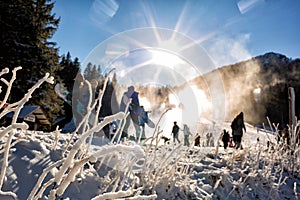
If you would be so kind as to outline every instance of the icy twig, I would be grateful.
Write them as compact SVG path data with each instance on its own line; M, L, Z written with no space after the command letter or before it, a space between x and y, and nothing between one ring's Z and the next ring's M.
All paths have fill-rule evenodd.
M270 121L269 117L266 117L269 124L269 128L270 127L272 132L274 132L272 126L271 122Z
M18 123L12 124L7 127L4 128L4 130L0 131L0 140L8 133L14 130L18 129L27 130L29 126L24 122L20 123Z
M119 191L123 189L122 188L124 187L125 182L128 176L129 178L130 175L134 175L130 172L132 171L127 171L124 177L121 182L118 186L117 190ZM136 180L135 178L134 181L131 185L132 185L132 187L133 189L136 181Z
M58 142L59 136L61 132L59 131L61 131L58 126L57 126L55 131L53 132L55 137L54 142L52 149L55 150L56 150L56 149Z
M164 168L170 163L167 163L167 161L169 161L175 153L176 152L180 149L180 146L177 146L164 160L162 159L160 164L155 170L155 174L156 176L154 178L152 187L154 187L156 185L159 178L159 176Z
M0 77L5 74L9 73L9 68L5 68L1 70L3 71L0 72Z
M91 116L94 115L96 115L91 118L95 121L92 121L92 123L91 123L93 127L97 125L99 117L100 110L102 106L102 100L108 83L110 75L115 69L116 68L112 68L107 74L105 78L103 87L104 88L100 89L99 94L97 98L94 102L92 106L90 105L92 101L92 91L90 82L88 85L90 95L89 95L88 112ZM93 132L89 138L89 139L85 154L86 153L87 155L90 148L92 142L93 134L94 134ZM98 106L96 112L94 113L91 111L95 109L97 104L98 104Z
M297 187L297 183L295 182L294 181L294 186L293 191L296 199L298 199Z
M89 99L87 107L87 112L86 114L79 123L75 130L72 134L70 139L65 148L62 154L64 155L69 147L75 135L82 126L85 133L90 128L86 129L88 126L88 121L91 120L91 126L93 127L97 126L98 121L99 117L100 110L102 106L102 101L104 93L106 89L109 78L110 75L115 68L111 69L105 78L104 85L101 91L101 89L100 89L98 97L95 100L93 104L91 103L93 102L92 97L92 91L90 82L85 80L86 85L87 83L89 94ZM90 146L91 145L94 132L92 132L89 138L88 145L87 145L85 154L87 154ZM96 107L98 105L96 112L92 112Z
M54 79L49 73L45 73L47 74L41 79L30 89L28 91L21 100L18 101L14 103L10 104L0 113L0 118L1 118L7 114L7 113L14 112L14 116L13 119L12 124L16 123L16 120L18 116L21 109L25 104L32 96L32 93L38 88L45 82L51 83L52 84L54 83L53 79ZM10 83L11 85L13 84L11 83ZM2 101L5 102L5 100Z
M124 115L124 113L120 112L116 114L111 116L105 117L103 121L101 122L96 126L91 129L83 134L75 143L69 153L65 161L57 174L56 173L55 179L55 183L60 184L61 180L63 175L72 164L74 160L76 154L80 149L81 144L84 143L87 137L90 136L91 133L100 131L103 127L112 121L121 119Z
M278 180L277 186L277 190L278 190L281 184L281 180L283 179L283 175L284 169L282 165L281 169L280 176Z
M167 112L171 110L171 108L169 108L165 110L161 115L155 127L154 131L154 136L152 137L151 144L153 143L153 142L155 138L157 141L158 137L158 136L160 133L157 129L160 127L158 126L163 117ZM155 134L156 132L157 134L156 136Z
M124 163L123 169L119 168L122 166L118 166L118 170L131 170L131 167L135 165L135 167L138 160L144 159L145 155L143 149L138 145L130 146L119 144L115 145L113 145L103 146L100 150L89 156L78 161L74 162L74 164L71 169L69 166L70 170L61 184L56 184L59 182L54 181L55 185L59 185L57 189L53 189L51 193L55 196L56 194L58 195L62 195L68 186L74 179L81 167L86 163L90 161L94 163L97 159L102 158L109 155L109 154L113 154L116 152L124 152L128 154L131 152L134 157L126 163ZM66 160L63 165L67 162L66 166L62 166L59 173L56 174L55 178L59 177L63 173L61 173L63 169L67 166L68 162ZM115 184L114 186L115 190L118 186ZM115 183L119 182L119 178L118 178ZM70 155L72 155L72 151L71 149ZM73 161L69 163L69 164L73 163ZM112 181L111 184L113 183Z
M0 190L0 195L10 196L14 198L14 199L18 199L16 194L13 192L5 192Z
M105 91L109 80L110 74L116 69L114 68L110 70L107 74L105 78L103 88L101 92L100 91L101 96L100 94L99 96L95 102L95 105L93 107L97 106L96 105L97 102L99 104L96 112L96 117L94 118L98 119L99 117L100 110L102 106L102 101L104 94ZM94 125L94 126L96 125L98 121L95 120Z
M94 159L95 160L102 157L106 156L115 152L133 152L133 153L137 159L137 160L141 159L145 157L145 153L143 149L139 145L129 146L121 144L116 144L118 145L112 145L104 146L98 151L91 155ZM119 167L121 167L120 165Z
M99 195L91 199L94 200L102 200L111 199L124 198L129 196L133 194L133 191L131 190L126 190L126 191L110 192Z
M118 144L119 145L115 145L103 146L100 150L93 154L87 157L75 162L74 164L62 182L58 187L56 190L56 194L60 196L61 195L63 194L71 182L73 182L76 176L83 165L90 161L94 162L98 159L108 155L108 154L112 154L115 152L132 152L136 156L136 160L138 160L144 157L144 151L139 147L141 146L129 146ZM109 185L115 183L112 191L114 192L115 191L117 187L117 183L118 183L120 178L120 174L113 179Z
M73 131L72 135L71 133L71 137L66 146L63 152L62 151L62 155L66 155L65 154L71 143L73 139L78 132L81 127L83 130L83 132L88 132L89 127L88 124L89 118L92 117L93 113L92 112L93 107L91 107L92 97L92 91L90 81L89 83L86 79L84 82L88 87L88 91L89 97L88 103L86 108L87 110L86 114L83 116L81 120L76 127L75 131ZM95 121L98 122L98 120L96 121L96 118L94 118ZM94 107L96 105L95 103Z
M120 142L122 134L122 132L125 126L126 122L126 120L128 116L130 113L128 112L129 106L132 100L133 99L129 99L129 101L126 106L124 114L125 113L126 113L123 118L123 119L120 120L120 124L122 124L122 126L118 126L118 129L116 131L117 134L114 134L113 139L112 137L111 142L112 144L115 139L118 134L117 142L118 143Z
M40 196L34 196L37 191L41 185L45 178L48 173L55 167L56 167L61 164L64 160L60 160L52 164L43 170L42 174L39 177L39 178L34 187L30 193L27 199L33 199L40 198Z
M158 124L159 124L162 118L170 109L166 109L161 115L155 127L154 133L152 138L150 140L150 145L148 145L148 147L146 149L146 155L149 155L149 152L152 145L154 141L155 140L156 140L155 149L153 158L157 157L156 156L156 150L158 145L159 137L160 133ZM144 144L146 142L145 140Z
M268 132L265 133L269 141L271 141L271 139L268 134ZM266 131L267 130L264 124L263 122L263 127ZM269 119L267 118L269 123L270 123ZM271 126L272 131L273 133L273 130Z
M70 183L74 181L76 176L78 172L84 164L86 164L90 159L90 157L85 157L87 158L84 158L79 161L75 162L75 163L71 169L68 173L66 177L59 186L56 191L57 195L62 195L65 191L65 190L69 185Z
M155 194L151 194L153 195L146 195L148 196L144 195L139 195L132 197L128 197L125 199L130 200L153 200L157 199L157 195Z
M33 200L37 200L41 198L43 193L46 189L48 187L54 182L54 178L50 179L47 183L43 184L43 185L36 196L33 198L31 199ZM49 199L51 199L50 197Z
M1 118L10 112L14 112L14 114L12 120L12 124L16 124L18 116L25 103L31 98L33 92L38 88L45 82L54 83L53 78L53 76L49 77L50 75L49 73L45 73L47 74L41 79L30 89L28 91L23 98L19 101L8 105L0 114L0 118ZM6 170L8 165L9 149L10 151L11 143L12 139L15 133L15 130L9 132L9 134L5 147L1 170L0 179L0 189L1 191L4 182ZM4 101L5 102L8 97L13 81L11 80L8 87ZM17 69L18 70L22 68L20 67L13 69L13 78L11 79L15 79Z
M13 83L15 81L16 77L16 73L17 71L22 69L22 67L16 67L12 72L12 76L10 81L9 82L3 78L0 79L1 81L7 85L7 88L6 93L4 98L0 104L0 110L5 105L10 94ZM1 71L0 76L2 76L4 74L9 73L9 70L10 69L6 68ZM2 118L0 114L0 119Z
M115 177L113 183L114 181L114 185L112 189L112 192L115 192L119 183L120 179L121 176L120 171L118 171L116 176ZM125 175L124 180L126 177Z
M217 156L219 149L219 145L222 138L224 134L224 133L223 131L221 135L220 133L220 136L218 138L216 147L215 152L215 156Z

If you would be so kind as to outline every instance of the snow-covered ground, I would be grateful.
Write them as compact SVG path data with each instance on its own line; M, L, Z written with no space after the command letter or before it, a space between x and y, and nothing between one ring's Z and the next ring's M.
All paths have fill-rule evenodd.
M80 138L75 136L67 150L65 151L66 146L71 138L71 134L61 134L57 132L50 133L29 131L16 133L13 140L14 144L10 151L9 161L2 192L10 191L16 194L18 199L51 199L51 195L56 189L56 199L153 199L293 199L297 199L300 192L300 178L298 170L299 164L299 152L295 152L292 156L288 150L279 149L274 136L263 132L259 132L249 124L243 140L244 150L237 150L230 148L226 150L217 141L219 133L215 133L215 147L186 147L169 143L165 145L156 145L155 136L153 141L137 144L131 141L123 142L119 144L106 144L107 140L101 137L94 136L92 145L88 147L89 151L85 152L86 147L78 151L70 163L60 183L55 183L54 179L64 165L56 161L67 162L67 155L71 154L71 145ZM95 159L90 159L77 170L74 176L67 176L89 155L94 155ZM60 194L58 191L60 187L69 177L71 182ZM267 143L270 139L274 144L274 148L267 148ZM14 199L9 195L0 195L0 199ZM3 148L0 153L1 161L3 157ZM50 166L55 162L57 166ZM5 144L5 139L0 143Z
M229 123L215 124L211 127L202 129L202 140L204 140L206 131L212 132L214 136L214 147L208 147L204 145L197 147L192 146L188 147L170 142L165 144L161 140L161 136L169 137L173 121L177 120L178 114L171 114L164 123L156 122L156 129L147 128L146 133L148 139L138 143L131 141L120 141L112 144L99 133L103 127L113 121L124 119L124 113L119 113L106 117L99 123L95 120L92 127L87 126L90 112L93 108L88 109L88 113L83 121L87 128L82 134L62 133L58 130L50 133L37 131L27 131L28 125L21 123L17 123L17 115L33 92L44 82L53 83L53 78L47 75L32 87L24 98L15 104L8 105L0 114L3 116L11 111L15 112L12 125L0 129L0 161L1 166L0 181L0 199L70 199L74 200L99 199L222 199L298 199L299 189L300 148L295 139L299 132L300 123L298 122L298 129L290 130L291 137L289 146L281 142L277 143L275 136L265 132L257 132L256 128L248 124L243 140L243 150L238 150L231 148L224 150L219 141L221 130L225 128L229 130ZM178 124L190 122L186 117ZM183 140L181 131L181 142ZM8 73L8 70L2 72Z

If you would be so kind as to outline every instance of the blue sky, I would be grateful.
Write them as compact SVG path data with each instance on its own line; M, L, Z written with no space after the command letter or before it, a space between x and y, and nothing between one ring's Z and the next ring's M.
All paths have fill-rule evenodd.
M60 54L65 54L69 51L73 58L78 57L81 63L85 60L95 47L117 34L131 30L149 27L155 27L173 30L191 39L198 45L205 50L216 66L221 66L230 64L272 51L283 54L292 58L300 58L300 0L294 0L186 0L110 0L60 0L56 2L53 12L62 18L58 29L53 38L57 43L60 50Z

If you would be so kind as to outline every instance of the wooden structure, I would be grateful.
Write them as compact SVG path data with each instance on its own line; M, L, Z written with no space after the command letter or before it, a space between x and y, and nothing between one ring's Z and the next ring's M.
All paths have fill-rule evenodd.
M43 125L49 126L51 125L47 118L44 114L40 106L33 106L27 105L29 106L24 106L21 110L18 117L18 122L25 122L29 125L29 129L32 130L38 130L40 125L45 126ZM6 123L9 124L10 124L14 113L12 112L11 112L6 115Z

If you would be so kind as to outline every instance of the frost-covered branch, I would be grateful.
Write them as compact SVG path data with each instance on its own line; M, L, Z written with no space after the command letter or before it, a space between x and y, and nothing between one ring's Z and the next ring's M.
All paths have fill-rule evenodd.
M100 110L102 106L102 101L104 94L105 91L109 80L110 75L115 69L116 68L112 68L108 73L105 78L103 87L99 92L99 94L93 105L91 107L89 106L87 107L91 109L91 111L95 109L97 104L99 104L98 105L97 109L95 113L94 121L92 121L92 125L95 126L97 125L99 117ZM89 141L86 150L86 154L87 154L92 142L93 134L93 132L89 138ZM90 99L89 102L92 102L92 95L90 95ZM92 93L91 88L89 85L90 94ZM91 115L93 115L93 112L91 112Z
M133 191L131 190L126 190L126 191L110 192L99 195L91 199L94 200L100 200L113 199L124 198L129 196L133 194Z
M102 101L104 94L105 91L109 80L110 74L116 69L114 68L110 70L107 74L105 78L103 87L99 94L100 94L96 101L95 100L95 104L93 107L97 106L96 105L97 103L98 105L96 113L96 117L94 118L98 119L99 117L100 110L102 106ZM96 125L98 121L94 121L94 126Z
M29 195L27 199L35 199L34 194L35 196L35 194L38 190L45 178L48 173L54 168L60 165L64 160L60 160L52 164L43 170L42 174L39 177L38 182L37 180L36 184ZM40 198L41 197L37 195L36 198ZM54 182L54 179L53 180Z
M7 85L7 88L6 93L4 98L0 104L0 109L4 107L3 106L7 103L7 100L10 94L13 83L15 81L16 77L16 72L21 69L23 68L21 67L16 67L12 72L12 76L10 81L9 82L3 78L0 79L1 81ZM7 68L6 68L2 70L0 74L0 78L3 74L5 74L9 73L9 69ZM2 118L0 114L0 119ZM0 94L2 92L1 90Z
M117 113L117 114L105 117L103 121L99 123L98 124L98 125L90 129L82 135L81 136L75 143L67 156L64 163L63 164L60 169L55 176L55 181L54 179L55 184L60 185L63 176L69 168L73 165L75 157L75 156L80 149L82 144L86 141L86 138L90 136L92 133L100 131L103 127L111 122L111 121L118 120L122 119L124 117L124 113L122 112Z
M4 130L0 131L0 140L8 133L14 130L18 129L27 130L29 126L24 122L20 123L18 123L12 124L7 127L4 128Z
M128 154L130 151L136 157L135 160L137 161L144 158L144 152L140 146L128 146L119 144L117 145L110 145L101 147L101 149L95 153L78 161L75 161L70 170L66 175L66 176L58 186L57 189L53 189L54 193L58 195L62 195L70 183L74 181L76 176L83 165L90 161L94 162L98 159L106 156L110 154L114 154L116 152L124 152ZM118 166L119 170L123 170L119 167L123 167L122 166ZM132 165L134 165L134 162L131 162ZM129 165L124 165L127 166Z
M32 97L32 93L38 88L45 82L52 84L54 83L54 79L49 73L45 73L47 74L41 79L31 88L28 91L21 100L18 101L14 103L8 104L3 110L0 114L0 119L7 114L11 112L14 112L13 120L12 124L16 123L16 120L18 116L20 111L28 100ZM12 87L12 83L14 82L10 82L10 87Z
M111 143L113 143L114 142L116 137L118 136L116 144L117 143L119 143L121 139L122 133L126 123L126 120L130 113L128 112L129 106L132 100L133 99L129 99L129 101L126 106L124 113L125 113L124 117L120 120L120 124L122 124L122 126L118 126L118 130L117 128L116 133L120 133L118 134L114 134L113 138L111 139Z
M57 146L60 133L61 130L58 129L58 126L57 126L55 131L53 132L55 137L54 140L53 148L51 149L56 150L56 148Z
M31 97L33 92L38 88L45 82L48 82L52 84L54 83L53 78L54 80L53 76L49 77L50 75L49 73L45 73L47 74L41 79L31 88L28 91L22 99L17 102L10 104L6 107L3 110L0 114L0 119L8 113L13 112L14 112L11 125L14 126L18 126L17 123L17 119L20 112L24 105ZM3 185L8 164L9 151L10 149L12 140L14 135L16 131L16 129L12 129L14 130L8 131L8 137L5 145L3 158L2 160L2 164L0 178L0 190L2 190ZM6 102L10 93L12 86L13 83L16 78L16 72L22 68L18 67L13 70L13 75L9 83L6 84L8 84L8 88L6 92L6 94L2 103L1 106L3 106Z

